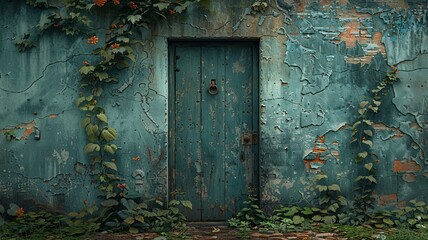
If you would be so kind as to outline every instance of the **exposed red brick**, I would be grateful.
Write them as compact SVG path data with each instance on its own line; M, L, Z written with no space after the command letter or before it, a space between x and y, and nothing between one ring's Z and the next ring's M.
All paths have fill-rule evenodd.
M305 7L307 4L307 0L300 0L302 1L297 1L295 7L296 12L303 12L305 11Z
M309 172L311 169L311 163L315 163L314 162L321 164L321 165L325 163L325 159L323 159L320 157L323 152L327 150L327 147L324 145L325 141L325 136L323 135L324 136L317 137L314 143L314 146L312 150L312 153L317 153L317 155L315 159L304 159L305 167L306 165L306 170Z
M397 173L404 172L417 172L421 170L421 166L414 160L406 160L402 161L398 160L395 160L394 163L392 171Z
M416 174L412 173L406 173L408 174L403 174L402 179L407 182L415 182L416 180Z
M378 197L378 205L381 206L392 206L397 204L397 195L395 194L390 194L388 195L382 195Z

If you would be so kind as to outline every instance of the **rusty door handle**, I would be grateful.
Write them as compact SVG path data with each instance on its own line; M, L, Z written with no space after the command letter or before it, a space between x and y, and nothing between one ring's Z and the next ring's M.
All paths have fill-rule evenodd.
M208 89L208 93L211 95L217 95L219 90L218 89L217 85L216 84L216 79L211 79L209 88Z

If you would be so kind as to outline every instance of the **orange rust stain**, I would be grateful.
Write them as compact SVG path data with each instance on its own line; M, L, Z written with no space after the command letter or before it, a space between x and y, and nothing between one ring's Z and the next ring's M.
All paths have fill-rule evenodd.
M421 170L421 167L416 161L412 160L404 160L406 161L395 160L394 163L392 171L396 173L403 172L417 172Z
M403 174L402 179L406 182L415 182L416 180L416 174L412 173L406 173L408 174Z
M378 197L378 205L381 206L389 206L396 205L397 203L397 195L395 194L391 194L387 195L383 195Z

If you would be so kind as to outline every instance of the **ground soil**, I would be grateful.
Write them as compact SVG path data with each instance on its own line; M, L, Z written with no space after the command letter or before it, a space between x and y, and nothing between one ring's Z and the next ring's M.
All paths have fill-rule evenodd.
M347 238L340 237L337 233L323 233L311 231L284 233L263 233L253 230L245 236L249 238L240 238L240 234L237 229L232 229L226 226L199 225L195 226L191 226L184 232L178 233L178 232L166 234L167 236L156 233L130 234L119 234L99 233L93 238L99 240L147 240L184 239L208 239L230 240L237 239L250 239L289 240L346 240Z

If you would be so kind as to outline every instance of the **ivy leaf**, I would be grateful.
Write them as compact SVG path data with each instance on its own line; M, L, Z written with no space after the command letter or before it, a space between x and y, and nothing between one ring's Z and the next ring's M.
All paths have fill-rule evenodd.
M95 70L95 67L93 66L82 66L79 71L82 75L87 75L91 73Z
M142 19L142 16L140 15L129 15L127 18L127 20L131 22L133 24L134 24ZM167 2L166 4L168 5Z
M369 102L367 101L362 101L363 102L360 102L359 106L361 107L359 108L363 108L366 107Z
M19 206L18 205L14 203L10 203L9 205L9 209L7 211L8 215L12 216L16 216L16 213L19 208Z
M97 88L93 88L92 91L93 95L98 97L101 96L102 92L103 94L103 89L100 87L95 87Z
M103 162L103 164L104 166L113 170L117 171L117 167L115 163L111 162Z
M117 200L113 199L109 199L107 200L106 200L102 202L101 203L102 206L106 207L110 207L118 205L120 203Z
M104 151L109 153L113 155L117 150L119 148L114 144L106 144L104 147Z
M338 196L338 200L340 205L345 206L347 205L347 201L345 197L341 196Z
M187 10L187 7L193 2L189 1L184 2L186 3L181 4L181 6L179 5L175 7L175 11L178 13L182 13L186 8Z
M97 144L92 143L88 143L84 148L84 152L86 153L95 152L93 151L98 151L100 150L100 146Z
M312 217L312 220L316 222L318 222L322 220L322 217L320 215L316 215Z
M96 141L98 137L98 125L90 123L86 126L85 130L89 140L92 141Z
M333 203L335 204L330 205L328 208L329 211L336 213L337 209L339 208L339 204L337 203Z
M316 190L317 188L320 192L327 191L328 187L327 186L319 185L314 186L316 187Z
M181 203L185 208L192 209L192 203L191 202L187 200L183 200L182 202L181 200Z
M91 121L91 119L89 117L85 117L82 121L81 125L84 129Z
M328 190L333 191L340 191L340 186L336 184L331 184L333 185L328 186Z
M169 203L170 206L176 206L180 204L180 201L176 200L171 200Z
M318 174L315 176L315 180L318 181L322 179L327 179L328 178L327 175L323 174Z
M381 105L381 101L379 101L373 100L373 104L377 105L375 106L380 106Z
M101 113L96 115L97 119L98 119L103 122L106 123L107 123L107 116L105 114Z
M293 216L293 224L297 224L295 225L303 223L305 220L305 218L297 215Z
M168 8L169 4L170 3L158 3L153 5L155 7L156 7L161 11L167 8Z
M388 218L384 218L383 221L385 223L391 226L394 225L394 222Z
M80 12L74 13L76 12L70 12L69 14L72 19L77 18L81 17L80 16Z
M102 138L103 138L107 141L112 141L116 139L117 134L115 129L111 128L106 128L108 129L104 129L101 133Z
M145 223L145 219L144 216L140 215L136 215L138 216L135 216L135 220L136 220L141 223Z
M363 121L366 125L370 126L374 123L372 121L368 120L363 120Z
M368 163L364 165L365 168L370 171L373 167L373 163Z
M369 140L364 140L361 142L371 147L373 147L373 142Z
M302 214L307 215L309 215L313 214L313 210L311 208L307 207L305 207L303 211L302 209Z
M360 115L364 115L364 114L366 111L366 109L364 108L362 108L358 110L358 112Z
M336 216L326 216L322 218L324 223L327 224L332 224L336 222Z
M42 14L40 18L39 24L38 25L40 30L42 31L46 29L51 25L51 21L50 20L46 15Z
M135 221L134 217L131 217L131 216L127 218L123 221L127 224L130 225L132 225Z
M369 180L370 182L377 183L377 181L374 177L373 175L370 175L366 177L368 181Z
M126 37L120 36L121 37L117 37L116 40L116 41L125 43L129 43L130 41L130 39Z
M134 227L130 227L129 230L129 231L131 234L135 234L139 233L139 230L138 229Z
M108 78L109 76L110 75L106 72L95 72L95 76L101 81L102 81Z
M357 156L362 159L366 158L368 156L368 152L366 151L358 153L358 155Z
M82 97L77 98L75 101L75 105L78 106L83 102L87 99L86 98L82 96Z
M370 130L364 130L364 133L369 136L372 137L373 136L373 132Z

